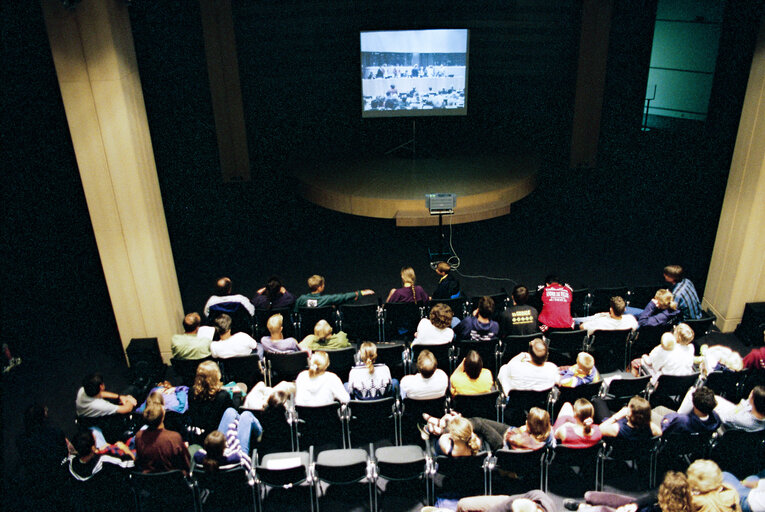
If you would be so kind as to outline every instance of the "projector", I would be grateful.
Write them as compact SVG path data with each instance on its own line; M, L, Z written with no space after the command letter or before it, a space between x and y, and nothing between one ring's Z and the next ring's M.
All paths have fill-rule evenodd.
M433 193L431 194L426 194L426 205L431 215L436 215L453 214L456 206L456 194L452 193Z

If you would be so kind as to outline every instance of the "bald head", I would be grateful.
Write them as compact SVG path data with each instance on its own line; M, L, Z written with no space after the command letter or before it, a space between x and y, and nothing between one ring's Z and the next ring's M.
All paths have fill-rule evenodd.
M221 277L217 282L217 288L216 293L220 296L230 295L232 286L232 282L230 278L226 277Z
M548 353L548 349L546 344L542 338L537 338L530 342L530 348L529 352L531 356L532 363L537 366L541 366L547 361Z
M201 323L201 318L199 314L195 312L187 314L184 318L183 324L184 332L189 334L196 333Z

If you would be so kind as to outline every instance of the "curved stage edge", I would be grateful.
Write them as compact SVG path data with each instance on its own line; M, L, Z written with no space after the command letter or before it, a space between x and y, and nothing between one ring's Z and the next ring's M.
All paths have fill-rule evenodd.
M527 155L485 155L436 158L410 159L392 156L375 159L349 160L306 164L292 170L299 184L299 193L306 199L322 207L349 214L378 218L395 219L397 226L427 226L438 225L438 216L431 216L426 208L425 195L429 193L456 193L457 199L454 215L444 222L465 223L489 219L508 214L512 204L534 191L539 163L537 158Z

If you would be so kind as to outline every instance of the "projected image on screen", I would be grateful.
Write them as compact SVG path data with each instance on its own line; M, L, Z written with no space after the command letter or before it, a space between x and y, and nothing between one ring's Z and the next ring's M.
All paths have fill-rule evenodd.
M362 117L435 115L465 115L467 102L468 29L440 29L434 30L379 31L361 33Z

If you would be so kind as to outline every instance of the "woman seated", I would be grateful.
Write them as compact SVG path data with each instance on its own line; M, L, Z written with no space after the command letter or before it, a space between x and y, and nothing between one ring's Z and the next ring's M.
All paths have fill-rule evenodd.
M473 456L481 450L481 439L473 432L473 426L470 421L460 416L455 416L448 422L447 431L439 437L438 441L435 445L434 450L436 455L445 455L451 457Z
M296 300L295 296L286 289L278 276L271 276L268 280L267 285L257 291L251 302L255 309L268 310L286 308L291 308L294 304Z
M678 343L674 334L668 331L662 335L660 344L651 351L650 354L643 354L641 358L637 359L632 362L632 366L633 374L640 373L654 376L655 381L661 374L672 375L688 375L693 373L693 363L694 361L693 352L688 350L687 347Z
M602 434L598 425L594 425L594 408L591 402L585 399L580 398L575 401L573 406L568 402L563 404L553 427L555 438L560 441L562 445L572 448L588 448L598 443L602 438Z
M234 408L229 408L224 413L217 430L210 432L204 440L204 448L198 450L194 455L195 462L203 467L206 472L214 472L220 469L226 469L239 465L243 466L249 474L252 467L250 457L250 441L253 430L259 438L262 434L261 425L251 412L245 411L240 416Z
M662 435L661 428L651 422L651 410L649 402L643 398L635 395L629 402L628 405L600 424L600 430L603 437L611 437L634 441L647 441L654 437Z
M419 322L412 345L441 345L452 342L454 338L454 332L451 326L453 315L451 308L447 305L439 303L431 308L428 318L424 318Z
M471 350L452 374L450 380L451 384L450 389L452 396L457 395L473 395L486 393L492 390L493 384L493 377L490 370L483 367L483 362L481 357L475 350Z
M216 430L225 411L234 406L232 398L228 391L223 386L220 369L217 363L213 361L204 361L198 366L188 405L188 412L193 435L191 441L201 442L206 434Z
M716 371L731 371L735 372L742 371L744 366L743 359L739 353L726 346L720 345L714 345L709 347L703 344L700 349L700 367L704 375Z
M374 364L377 357L377 349L375 344L371 342L365 342L361 344L358 354L359 362L350 370L347 388L350 394L354 399L363 400L373 400L387 397L393 395L393 384L389 368L384 364Z
M328 405L336 401L347 403L350 397L339 377L334 373L326 371L329 365L329 355L323 351L318 351L313 353L309 361L309 369L301 372L296 379L295 405L315 407Z
M574 500L564 499L564 507L581 512L635 512L639 510L649 512L656 510L656 503L661 512L693 512L694 508L691 502L691 495L688 481L682 472L667 471L658 491L658 495L652 491L643 492L635 496L630 496L608 492L596 491L589 491L584 494L585 503L579 503L578 509Z
M351 346L349 341L345 332L341 331L333 335L333 329L326 320L322 319L317 322L314 328L314 333L305 337L299 344L300 350L322 350L347 348Z
M648 304L643 311L638 317L638 328L646 326L658 326L670 324L681 312L678 308L677 304L673 299L672 293L666 289L661 289L656 292L655 296Z
M686 471L687 478L691 493L691 500L694 512L740 512L739 497L738 492L729 484L724 482L722 473L718 465L710 460L699 459L693 462Z
M419 285L415 285L416 277L415 273L412 267L403 267L400 274L402 283L402 287L397 289L392 288L385 302L392 303L411 302L421 304L427 302L429 297L423 288Z
M247 409L258 410L265 410L271 402L282 403L287 401L295 395L295 383L288 381L279 382L276 386L272 387L267 386L263 381L259 381L248 394L244 402L243 407Z

